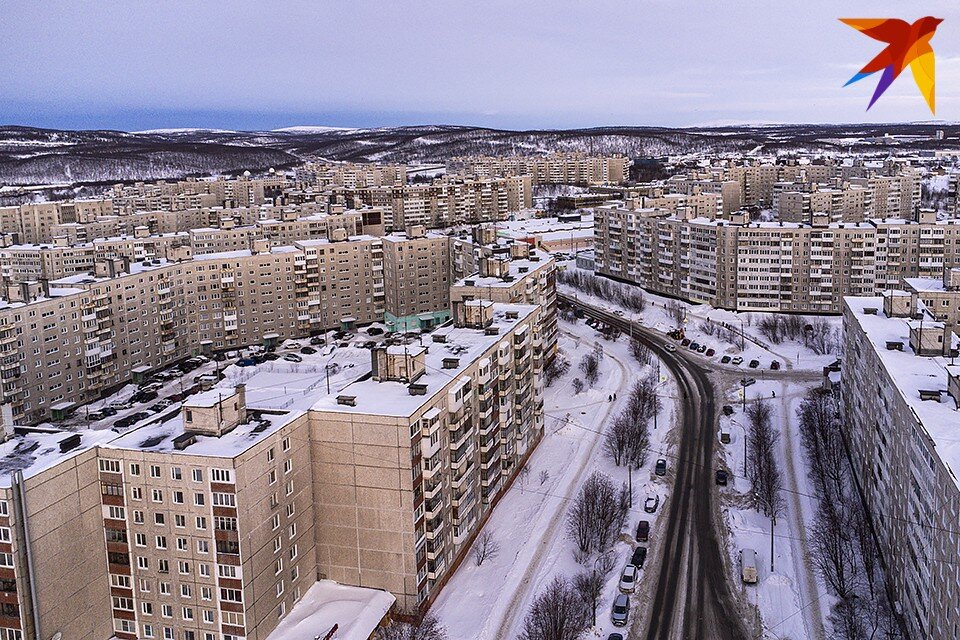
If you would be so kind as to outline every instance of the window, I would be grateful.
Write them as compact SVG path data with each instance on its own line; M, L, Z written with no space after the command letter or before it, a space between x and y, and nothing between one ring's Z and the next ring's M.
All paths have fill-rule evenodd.
M296 559L298 555L298 544L294 543L296 544L293 544L289 551L289 559L292 560Z
M99 459L99 470L102 472L117 473L121 472L120 466L120 462L116 460Z
M222 588L220 590L220 601L242 603L242 592L236 589Z
M277 597L281 597L284 592L284 583L281 579L276 585L276 595Z
M289 503L286 507L286 516L288 517L292 517L295 513L295 503Z
M142 487L132 487L131 492L131 496L133 500L142 500Z
M138 556L137 559L137 567L142 570L147 570L149 567L149 562L146 557Z
M158 572L165 574L169 573L169 564L168 560L164 559L158 559ZM167 583L162 583L165 584Z
M286 482L285 493L285 495L289 497L293 493L294 489L293 481L291 480L290 480Z
M149 602L141 602L141 608L143 615L153 615L153 604Z
M272 485L276 483L277 479L277 474L275 469L271 469L269 473L268 480L269 478L269 484Z
M283 562L282 557L276 559L274 567L274 571L275 575L278 575L283 569Z
M177 467L171 467L171 480L182 480L182 472L181 468Z
M147 541L146 534L142 533L135 533L135 542L136 546L141 547L146 547Z
M173 491L172 496L172 500L174 504L184 504L184 495L182 491Z
M172 605L164 604L161 607L161 616L168 618L173 618L173 612Z
M138 476L141 474L140 465L137 463L132 463L129 465L130 475L134 476Z
M284 473L289 473L291 472L293 468L293 464L292 459L287 459L284 463Z
M208 601L212 600L212 591L211 587L207 586L201 586L201 600Z
M202 613L203 622L207 624L213 624L215 621L215 615L214 611L210 610L204 609Z
M112 587L125 588L130 588L131 586L130 577L125 575L115 574L110 574L110 582Z
M123 507L115 506L108 506L108 518L121 520L125 519L125 511Z
M240 577L239 571L239 567L232 565L227 565L217 564L218 572L218 576L222 578L239 579Z
M202 469L192 469L192 478L194 482L203 482L203 473Z
M181 584L181 597L188 598L192 597L192 590L189 584Z
M182 618L186 621L190 621L194 619L193 609L189 607L182 607Z
M224 483L232 483L232 471L225 469L211 469L211 477L213 482Z
M190 566L189 562L183 561L178 561L178 568L180 575L190 575Z
M291 569L290 573L290 577L291 581L292 582L296 581L299 576L299 571L297 566L293 566Z
M177 537L177 551L188 551L188 542L186 538L182 537Z
M134 611L133 599L125 597L113 596L112 599L112 604L113 608L126 611Z
M204 540L198 539L197 542L197 553L204 554L209 553L209 544L208 540Z
M144 624L143 627L144 638L154 638L154 630L152 624Z
M158 525L164 525L165 523L165 514L161 512L156 512L154 515L155 524Z
M291 446L291 441L289 435L288 437L284 437L282 441L282 448L284 452L286 452L290 450Z
M272 529L275 530L279 528L280 526L280 521L279 514L274 514L272 517L271 521Z
M282 545L282 540L280 536L278 536L274 541L274 551L275 553L279 551L281 549Z
M166 537L161 535L162 536L156 536L156 549L167 549L167 544Z
M170 595L171 593L170 588L170 584L166 582L160 582L158 588L160 595Z
M151 590L151 586L149 580L145 579L139 579L139 591L143 593L149 593Z
M150 465L150 477L159 479L161 477L161 473L159 465Z
M268 449L267 454L267 460L268 462L272 462L274 460L275 456L275 452L273 447L272 447Z
M202 493L194 493L194 502L195 506L204 506L205 502L205 495Z
M290 524L289 529L289 538L291 539L295 537L297 532L296 522Z
M152 489L152 501L156 503L163 503L163 497L162 490L158 489Z
M201 530L206 530L207 527L206 518L199 515L196 519L196 529Z
M212 501L214 506L236 507L235 498L235 494L229 493L212 493Z
M134 518L134 523L139 524L144 524L145 520L144 519L144 515L142 511L135 510L133 513Z

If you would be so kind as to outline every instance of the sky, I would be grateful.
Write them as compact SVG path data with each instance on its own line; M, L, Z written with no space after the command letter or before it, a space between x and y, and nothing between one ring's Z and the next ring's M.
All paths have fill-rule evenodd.
M842 1L832 0L711 0L447 1L290 0L268 3L243 0L151 2L100 0L94 3L0 0L0 123L72 129L103 128L126 130L183 127L259 130L305 125L364 127L428 124L459 124L511 129L568 128L619 125L697 126L742 123L846 123L941 120L960 121L960 3L955 0ZM842 89L842 85L885 46L837 21L842 17L897 17L911 22L928 14L944 19L932 41L937 61L937 114L932 117L907 70L870 111L865 111L879 74Z

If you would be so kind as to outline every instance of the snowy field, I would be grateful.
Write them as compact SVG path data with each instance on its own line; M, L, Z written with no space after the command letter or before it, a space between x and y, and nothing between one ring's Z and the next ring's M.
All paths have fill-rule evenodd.
M528 463L531 470L524 481L515 482L493 512L484 530L489 530L500 547L499 554L478 567L470 555L442 591L432 611L441 619L451 638L495 640L518 637L524 617L535 596L557 575L572 577L589 568L574 561L574 545L565 532L567 510L583 482L595 469L604 472L617 484L628 482L627 469L615 466L603 452L601 432L606 422L622 409L632 382L654 371L653 364L641 368L629 353L627 341L607 342L583 322L563 323L559 347L572 364L570 371L545 390L546 434ZM644 468L633 472L633 506L613 551L617 560L606 581L597 610L597 625L587 637L605 637L616 629L610 621L610 611L622 570L636 546L633 537L639 519L651 521L650 545L655 544L658 528L656 522L667 505L669 484L652 473L656 458L667 457L667 434L672 423L674 384L663 367L660 390L664 404L658 419L658 429L651 431L651 450ZM577 363L598 341L605 348L598 382L590 389L575 395L571 380L582 376ZM648 491L660 495L660 505L655 514L644 513L643 504ZM617 400L611 403L607 398L616 392ZM632 620L637 603L633 602Z

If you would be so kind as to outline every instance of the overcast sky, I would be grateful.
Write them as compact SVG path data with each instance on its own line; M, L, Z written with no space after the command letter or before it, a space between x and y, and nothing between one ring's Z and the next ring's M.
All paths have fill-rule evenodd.
M202 127L265 129L296 125L375 126L434 123L479 125L517 129L625 125L692 125L746 122L846 122L928 120L932 118L907 70L868 114L865 110L877 81L872 77L842 90L843 83L884 47L838 21L839 17L897 17L911 22L927 14L946 19L932 41L937 57L937 119L960 121L960 2L954 0L838 2L834 0L710 0L546 1L526 0L415 1L317 0L307 2L197 1L67 3L0 0L0 123L72 128L144 129L162 127Z

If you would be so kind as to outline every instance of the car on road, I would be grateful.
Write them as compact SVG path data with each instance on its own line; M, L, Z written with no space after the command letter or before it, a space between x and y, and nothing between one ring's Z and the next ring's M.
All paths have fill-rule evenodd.
M659 494L648 494L644 504L644 508L645 512L650 513L655 513L659 505Z
M755 368L759 367L760 363L759 360L754 359L750 361L749 366L751 368Z
M619 583L618 587L621 593L633 593L635 590L637 578L638 570L636 566L632 564L629 564L624 567Z
M102 411L93 411L87 414L87 420L92 421L96 421L101 419L105 417Z
M315 336L309 339L309 344L315 346L320 346L325 344L325 338L322 336Z
M316 352L318 351L314 348L309 346L304 346L300 351L301 354L310 355L318 353Z
M775 360L771 362L770 369L775 371L780 369L781 366L779 361Z
M299 363L303 361L302 357L294 353L289 353L285 355L284 354L283 359L290 362Z
M716 352L715 351L713 348L708 348L705 355L709 357L710 357L714 356Z
M639 542L647 542L649 539L650 524L648 520L640 520L637 527L636 538Z
M672 343L668 343L664 345L665 352L666 351L672 353L676 352L677 350L676 346Z
M665 459L661 458L656 460L655 467L655 474L659 476L665 476L667 468L667 464Z
M732 364L736 366L738 366L742 364L743 360L743 358L739 356L737 356L732 358L731 363Z
M382 328L371 326L366 329L366 333L371 336L380 335L384 333L384 331Z
M715 481L717 485L722 486L727 486L728 482L728 473L722 469L717 469L715 475Z
M611 621L616 626L626 626L628 619L630 602L629 597L625 594L618 594L613 604L611 615Z
M624 314L624 312L623 311L618 309L614 311L614 314L618 316L623 316Z
M635 548L631 558L631 564L639 568L643 568L647 554L647 547L639 546Z
M724 355L723 357L722 355L720 362L723 364L727 364L731 362L731 357L728 355Z
M723 405L722 410L722 412L725 416L729 416L733 415L734 411L733 407L730 405Z
M746 387L750 386L756 383L756 380L753 378L745 378L740 381L741 386Z

